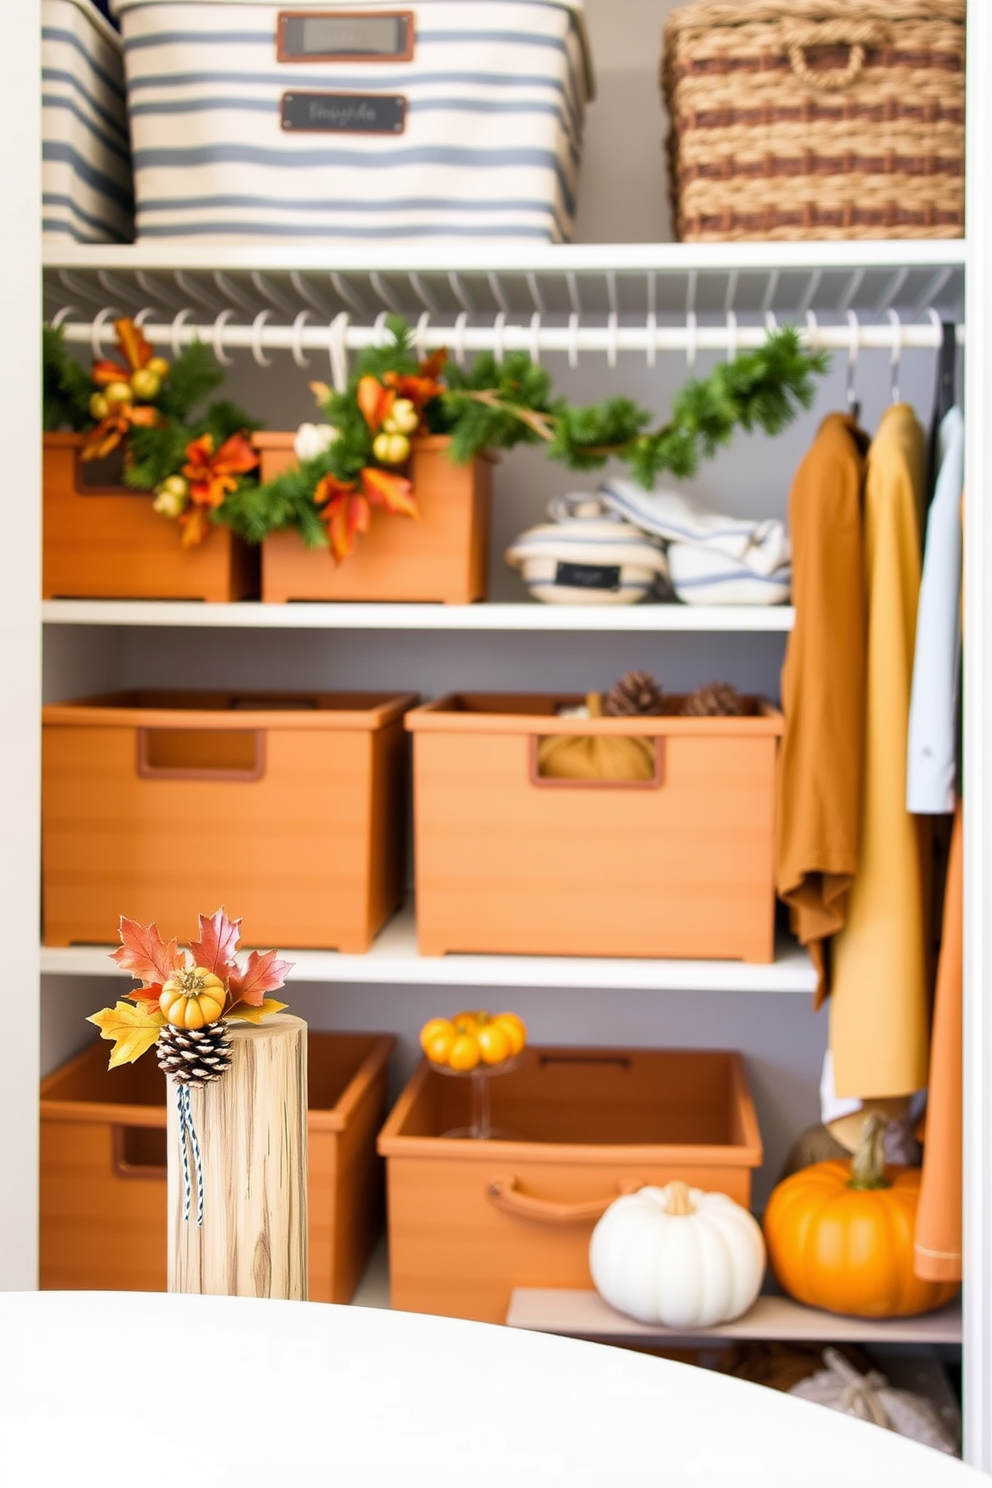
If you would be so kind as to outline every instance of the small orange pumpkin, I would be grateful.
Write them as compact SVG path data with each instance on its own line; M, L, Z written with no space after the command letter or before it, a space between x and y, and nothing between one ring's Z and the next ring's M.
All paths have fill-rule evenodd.
M223 981L214 973L203 967L177 969L163 986L158 1003L168 1023L175 1027L189 1029L198 1029L217 1020L222 1014L227 995Z
M912 1316L940 1307L958 1292L957 1282L934 1282L917 1277L913 1270L915 1223L919 1197L920 1169L883 1165L884 1122L877 1114L866 1117L860 1146L852 1160L834 1159L812 1165L786 1178L772 1191L764 1217L764 1230L771 1268L783 1289L797 1300L831 1312L869 1318Z

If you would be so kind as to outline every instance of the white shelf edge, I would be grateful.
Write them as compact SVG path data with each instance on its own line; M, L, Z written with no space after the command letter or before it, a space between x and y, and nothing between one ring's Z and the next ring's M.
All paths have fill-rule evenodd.
M606 243L557 245L493 245L489 242L445 248L443 256L444 272L471 273L659 272L838 269L960 266L966 262L966 239L825 241L700 244ZM375 244L363 245L361 252L344 247L285 244L225 245L157 242L115 245L47 244L43 251L44 268L76 270L175 270L345 273L394 272L438 272L438 247L417 245L400 248Z
M794 625L794 610L789 606L700 606L673 604L639 604L627 606L547 605L536 603L481 603L476 605L311 603L265 604L258 602L220 603L105 600L52 600L42 603L42 621L49 624L109 626L304 630L308 629L497 631L694 632L788 632Z
M409 905L388 923L366 955L280 947L280 954L294 964L289 980L298 983L354 983L423 986L567 988L748 993L813 994L816 975L807 954L795 942L785 941L778 946L775 961L768 964L698 960L448 954L437 958L417 955L414 911ZM120 976L109 958L113 946L40 947L41 973L75 976Z
M960 1344L962 1336L961 1301L955 1301L934 1312L910 1318L871 1320L841 1316L807 1307L786 1297L762 1296L744 1317L712 1328L679 1330L641 1324L615 1311L593 1290L518 1288L513 1291L506 1321L508 1326L600 1341L663 1345L703 1339L747 1339L771 1341L804 1340L826 1342L924 1344Z

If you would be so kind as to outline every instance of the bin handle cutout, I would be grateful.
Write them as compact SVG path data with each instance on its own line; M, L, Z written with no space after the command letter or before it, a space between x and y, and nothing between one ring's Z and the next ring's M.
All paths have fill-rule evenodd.
M162 728L140 728L136 730L137 772L140 778L156 780L162 779L249 782L262 779L265 765L264 730L250 730Z
M112 1166L115 1176L127 1180L162 1180L166 1177L167 1165L164 1143L165 1129L138 1127L134 1128L115 1124L112 1128ZM149 1130L163 1137L163 1150L161 1162L136 1162L130 1159L128 1138L130 1134L139 1139L145 1138Z
M660 789L664 783L664 736L647 738L631 736L576 736L530 735L529 740L528 775L531 784L543 789L652 790ZM542 768L542 754L546 754L548 743L559 744L564 747L603 744L629 744L649 747L653 756L653 771L645 778L610 778L606 773L602 776L554 774L544 774ZM578 761L579 766L585 770L585 762Z
M524 1194L519 1190L517 1178L511 1174L489 1178L486 1187L486 1196L495 1207L516 1217L554 1224L565 1224L597 1221L617 1198L636 1191L645 1185L643 1180L629 1180L617 1184L616 1192L601 1199L570 1203Z

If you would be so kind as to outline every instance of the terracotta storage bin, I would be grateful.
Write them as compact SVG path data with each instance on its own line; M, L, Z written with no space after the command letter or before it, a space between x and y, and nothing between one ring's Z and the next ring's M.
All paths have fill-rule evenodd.
M503 1323L514 1286L591 1288L587 1256L592 1228L605 1207L625 1189L680 1178L693 1186L723 1191L745 1206L750 1201L751 1171L762 1161L762 1144L742 1057L736 1052L551 1047L526 1049L519 1067L491 1081L493 1140L474 1140L442 1135L469 1123L471 1080L443 1075L421 1063L380 1131L378 1148L385 1157L392 1307Z
M404 722L414 735L414 828L418 941L422 955L462 952L742 959L769 963L774 955L773 831L775 758L783 719L777 709L755 698L751 716L570 719L555 716L556 705L583 699L530 695L459 694L412 709ZM537 773L537 745L542 735L638 736L655 740L656 778L642 783L543 779Z
M262 544L262 599L267 602L304 601L426 602L469 603L486 598L493 456L483 454L467 465L453 465L447 457L448 438L440 435L414 440L410 472L420 511L419 521L374 511L370 530L341 564L336 564L326 549L306 549L296 531L271 534ZM252 436L261 456L260 479L269 481L295 462L292 433L263 433Z
M281 948L328 947L361 954L404 896L406 757L402 715L415 697L357 693L259 693L130 691L47 705L43 708L42 767L43 940L48 945L113 942L121 914L144 923L154 919L165 937L188 938L200 912L211 913L221 905L243 921L247 944Z
M225 528L217 527L201 545L190 550L181 547L178 525L152 511L152 494L109 483L103 486L82 482L79 455L83 436L59 432L43 436L43 598L183 599L224 602L259 596L259 554Z
M107 1070L108 1046L104 1042L87 1049L40 1082L40 1284L43 1289L165 1290L167 1281L166 1122L166 1083L151 1052L135 1064ZM386 1110L388 1062L395 1040L391 1035L314 1033L308 1035L309 1071L309 1298L314 1301L349 1302L380 1234L384 1216L383 1165L375 1150L376 1135Z

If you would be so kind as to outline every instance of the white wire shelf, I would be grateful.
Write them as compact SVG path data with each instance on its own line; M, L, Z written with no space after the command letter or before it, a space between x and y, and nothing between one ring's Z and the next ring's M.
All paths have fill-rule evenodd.
M789 606L704 606L644 603L629 606L547 605L536 603L481 603L476 605L295 603L289 604L71 600L53 600L42 603L42 621L50 625L246 629L316 630L595 632L788 632L794 625L794 609Z
M681 1331L641 1324L615 1311L594 1290L518 1288L513 1291L506 1321L509 1326L601 1341L662 1346L710 1339L837 1342L885 1344L960 1344L962 1339L961 1301L955 1301L934 1312L915 1317L873 1320L845 1317L808 1307L782 1296L761 1296L745 1317L711 1328Z
M281 949L280 954L293 963L293 983L387 984L397 986L520 987L577 989L812 994L816 977L807 953L789 938L781 941L771 964L753 964L731 961L452 954L428 958L417 953L414 911L409 905L393 917L364 956L329 951ZM41 973L77 976L120 976L109 959L113 946L41 947Z
M453 342L457 352L520 347L535 352L645 352L743 347L761 342L769 318L823 324L823 345L851 346L850 314L870 336L859 345L893 347L890 310L902 318L902 347L929 346L936 332L927 312L959 322L964 312L964 240L691 245L622 244L495 248L485 243L445 251L372 246L353 256L307 246L147 245L58 245L45 254L45 315L64 324L68 341L97 346L110 341L114 316L141 316L149 339L177 350L196 334L223 353L246 347L261 361L270 350L291 350L300 358L340 337L344 349L356 349L380 333L382 318L392 310L416 322L422 348Z

